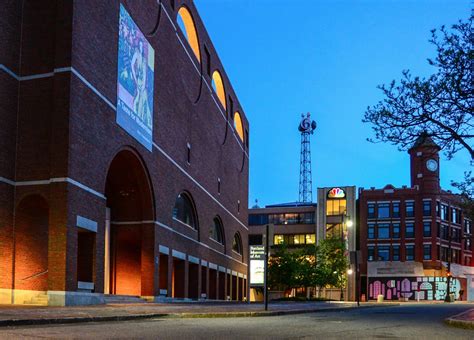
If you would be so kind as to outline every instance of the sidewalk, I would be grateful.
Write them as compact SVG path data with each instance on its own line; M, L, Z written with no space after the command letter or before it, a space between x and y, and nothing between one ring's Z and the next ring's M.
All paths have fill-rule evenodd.
M470 310L464 312L445 319L445 323L449 325L457 327L470 329L474 329L474 309L470 309Z
M176 318L205 318L228 317L249 317L309 313L327 311L339 311L356 308L367 308L374 307L398 306L398 303L363 303L358 307L355 303L341 302L320 302L298 303L289 302L281 303L269 303L269 311L264 311L264 304L230 303L151 303L129 304L117 304L71 307L41 307L10 305L0 305L0 327L26 325L72 323L85 322L118 321L163 317Z

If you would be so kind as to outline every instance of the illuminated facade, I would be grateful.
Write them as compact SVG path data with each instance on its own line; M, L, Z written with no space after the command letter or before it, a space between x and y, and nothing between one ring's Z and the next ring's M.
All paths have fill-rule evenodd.
M202 22L192 1L24 1L21 7L14 1L3 4L0 34L0 59L0 213L0 303L64 305L103 303L115 299L117 295L134 296L136 300L199 299L243 301L246 297L248 228L248 195L249 123Z
M317 239L320 240L329 237L335 237L343 239L346 245L347 255L349 258L349 251L356 251L356 232L357 228L356 223L357 216L356 203L356 186L347 186L345 187L329 187L317 189L318 204L317 215ZM344 296L345 300L355 300L355 275L348 275L342 272L341 275L347 275L347 286Z
M410 156L411 186L399 188L388 185L381 189L360 189L359 195L360 205L360 247L362 254L361 272L362 278L361 284L362 292L368 299L376 299L380 293L388 300L399 299L443 300L446 295L448 262L451 262L451 274L453 278L450 291L458 298L460 289L467 293L466 278L474 274L472 221L463 213L458 196L441 189L439 180L440 170L439 148L428 135L421 135L415 144L409 151Z

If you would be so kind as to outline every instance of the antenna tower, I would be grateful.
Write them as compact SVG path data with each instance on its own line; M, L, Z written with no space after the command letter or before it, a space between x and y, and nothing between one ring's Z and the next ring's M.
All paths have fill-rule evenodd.
M312 203L312 183L311 160L310 135L312 135L317 126L316 122L311 120L309 111L306 115L302 114L302 118L298 128L301 134L300 168L299 189L299 203Z

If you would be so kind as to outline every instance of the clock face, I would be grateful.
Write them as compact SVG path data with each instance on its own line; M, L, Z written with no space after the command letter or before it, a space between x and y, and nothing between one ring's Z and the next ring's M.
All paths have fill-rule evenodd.
M426 165L428 170L433 172L437 170L438 166L438 165L437 161L433 159L429 159L428 161L427 159Z

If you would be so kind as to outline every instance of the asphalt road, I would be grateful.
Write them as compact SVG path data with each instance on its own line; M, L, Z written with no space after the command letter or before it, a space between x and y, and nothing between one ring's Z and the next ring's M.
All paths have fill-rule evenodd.
M251 338L258 339L329 338L394 338L398 337L422 339L474 339L474 331L455 328L443 324L443 318L474 308L474 304L452 304L414 305L410 304L397 307L389 307L307 314L270 317L195 319L160 319L137 321L102 323L88 323L69 325L31 326L8 328L0 328L0 338L16 339L21 338L94 338L98 339L115 338L201 339L242 339Z

